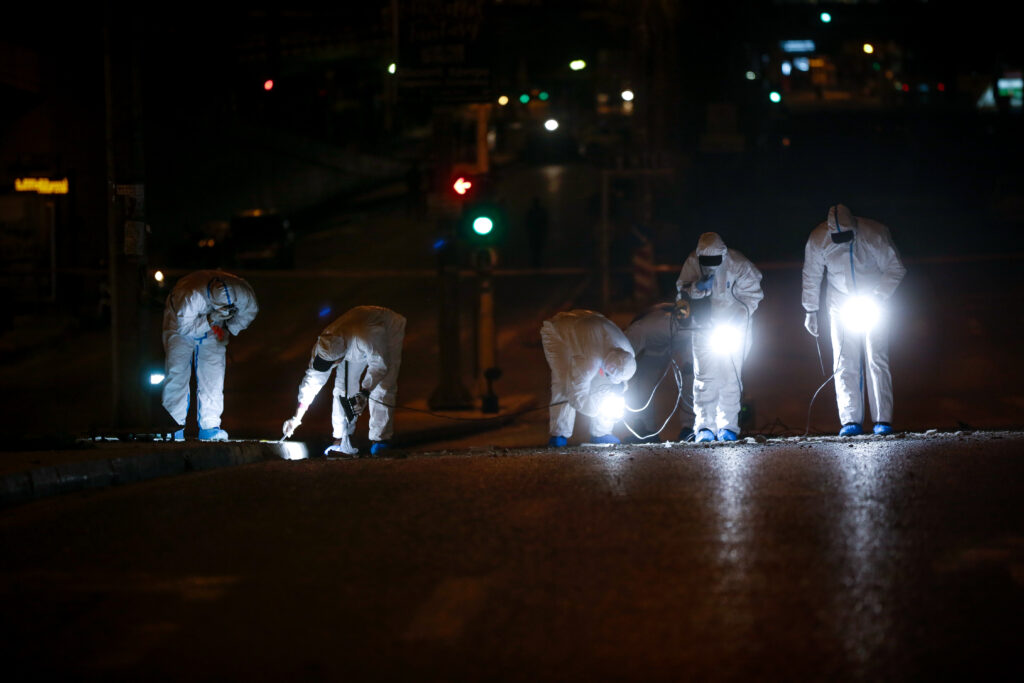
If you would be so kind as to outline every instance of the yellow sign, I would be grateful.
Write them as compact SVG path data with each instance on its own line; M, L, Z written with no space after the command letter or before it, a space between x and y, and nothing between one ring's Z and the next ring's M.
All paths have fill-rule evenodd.
M68 194L69 184L67 178L56 180L45 178L37 178L29 177L15 179L15 190L19 192L35 192L39 194Z

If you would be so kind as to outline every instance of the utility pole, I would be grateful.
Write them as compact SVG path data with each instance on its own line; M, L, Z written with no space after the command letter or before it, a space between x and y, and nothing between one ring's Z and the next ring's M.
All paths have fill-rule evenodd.
M134 431L148 428L151 417L143 386L145 340L149 338L148 319L143 302L146 272L146 239L144 170L142 124L142 103L140 42L143 38L141 20L129 10L116 10L108 3L105 8L104 43L106 153L108 203L107 235L108 245L108 270L111 313L112 423L115 428Z
M440 353L440 372L439 383L429 399L429 406L434 410L458 410L472 408L473 402L470 394L461 381L461 340L459 282L460 265L457 232L455 228L458 218L442 215L440 221L445 233L443 246L438 250L438 281L439 309L438 330ZM450 107L434 106L434 132L435 158L438 162L436 170L436 186L442 187L442 195L447 190L448 172L452 167L454 137L453 133L454 119Z

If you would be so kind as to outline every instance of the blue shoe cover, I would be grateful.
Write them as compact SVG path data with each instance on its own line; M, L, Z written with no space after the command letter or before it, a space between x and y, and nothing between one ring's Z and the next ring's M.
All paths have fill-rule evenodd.
M567 438L563 436L551 436L548 443L548 447L555 448L565 447L567 444Z
M698 443L715 441L716 439L715 435L713 431L709 429L702 429L697 432L695 440Z
M217 428L203 429L199 429L199 439L207 441L224 441L228 440L228 433L222 429L218 427Z
M893 433L893 429L890 424L886 423L879 422L874 425L873 430L874 434L879 435L887 435Z
M718 433L718 441L737 441L737 434L731 430L727 429L721 429Z
M621 444L620 439L613 434L608 434L601 436L591 436L589 443L602 444Z
M184 428L174 431L172 437L174 441L185 441L184 432Z
M844 425L839 431L839 436L854 436L864 434L861 425L856 423L849 423Z
M381 452L390 448L390 444L385 441L381 441L377 442L373 442L370 448L370 455L376 455Z

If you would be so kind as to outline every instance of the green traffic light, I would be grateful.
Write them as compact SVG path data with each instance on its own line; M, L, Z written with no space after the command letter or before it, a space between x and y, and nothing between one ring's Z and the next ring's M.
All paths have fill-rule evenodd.
M492 232L494 225L492 219L486 216L480 216L472 221L472 228L475 234L483 236L489 234Z

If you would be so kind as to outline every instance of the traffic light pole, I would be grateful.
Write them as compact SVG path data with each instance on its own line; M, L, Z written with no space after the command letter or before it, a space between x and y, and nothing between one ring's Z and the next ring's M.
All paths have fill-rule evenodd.
M496 251L492 248L479 249L475 256L475 264L478 272L479 290L479 297L477 323L477 383L481 398L481 411L485 413L497 413L499 409L499 400L493 389L493 382L500 377L501 372L497 365L497 345L496 326L494 316L493 270L496 260Z
M440 358L440 374L439 383L429 399L429 407L434 410L463 410L472 408L473 404L472 396L462 383L461 376L461 334L459 308L459 270L457 241L451 237L438 253L439 318L438 323Z

